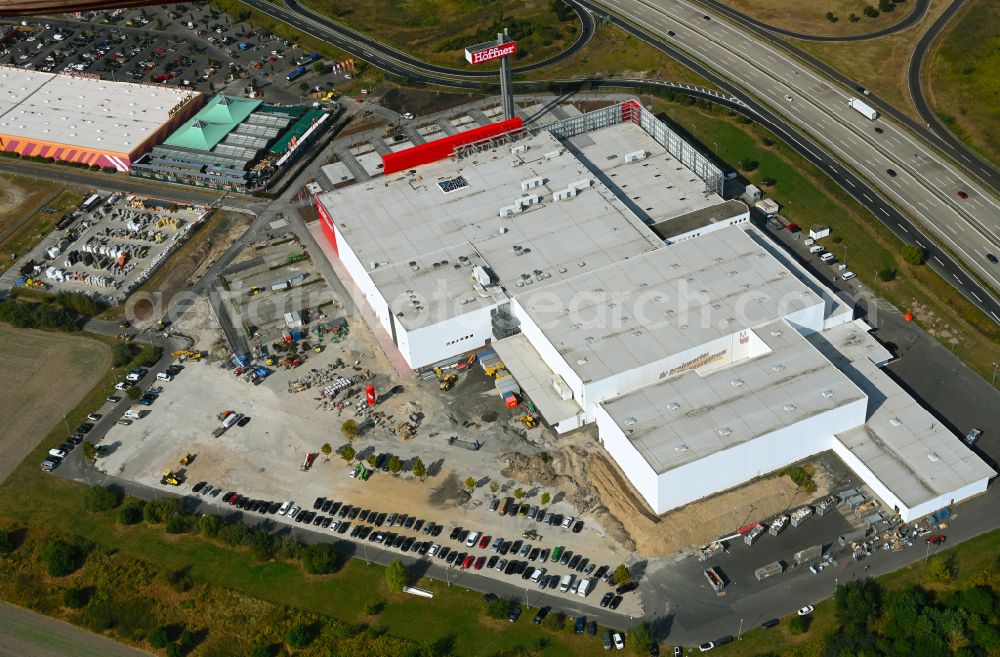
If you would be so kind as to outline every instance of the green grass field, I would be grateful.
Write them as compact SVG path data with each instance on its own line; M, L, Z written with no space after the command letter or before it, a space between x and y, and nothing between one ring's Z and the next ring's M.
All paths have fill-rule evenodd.
M0 253L5 255L16 254L20 257L40 242L44 237L50 233L65 213L72 211L82 198L82 191L74 188L66 188L47 204L47 207L53 208L56 212L37 212L22 225L8 235L0 245ZM51 187L38 180L21 178L27 180L31 180L39 186Z
M1000 163L1000 77L996 74L1000 65L1000 12L994 0L969 0L941 36L927 60L925 89L938 115L968 143L993 162Z

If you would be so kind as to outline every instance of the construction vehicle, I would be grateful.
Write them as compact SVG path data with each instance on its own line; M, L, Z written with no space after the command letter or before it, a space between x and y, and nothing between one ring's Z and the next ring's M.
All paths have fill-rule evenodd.
M194 459L194 455L188 453L180 459L180 463L182 466L186 466L190 464Z
M119 329L125 329L130 327L131 323L127 320L121 320L118 325Z
M537 422L534 416L528 413L523 413L519 418L521 422L526 429L531 429L537 427Z
M259 294L264 291L264 288L257 286L252 286L248 291L247 296L254 296Z
M181 477L169 469L164 471L161 480L161 484L175 486L179 486L181 482Z
M188 350L179 350L181 351L172 352L171 355L172 357L181 361L190 360L196 360L202 358L202 353Z
M450 373L445 374L440 368L435 367L434 372L437 376L439 380L439 389L442 391L448 391L453 387L458 378L456 374Z
M404 440L408 440L414 437L415 433L415 427L408 422L404 421L399 424L398 427L399 437Z

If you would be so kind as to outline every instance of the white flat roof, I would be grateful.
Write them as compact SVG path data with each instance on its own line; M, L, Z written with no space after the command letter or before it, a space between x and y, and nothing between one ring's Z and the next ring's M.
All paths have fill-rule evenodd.
M556 392L552 384L553 373L544 362L528 338L521 333L493 343L493 347L507 369L515 375L517 382L547 420L554 423L573 417L583 411L575 399L564 400Z
M995 472L939 421L874 363L886 360L886 350L869 333L870 327L860 319L809 337L810 341L839 367L843 369L870 398L869 417L865 425L837 436L873 473L881 482L910 507L932 500L993 476Z
M176 87L145 85L47 73L0 66L0 135L127 154L135 150L153 133L169 120L173 109L201 94Z
M701 237L616 262L540 290L520 292L514 297L584 382L599 380L701 345L744 329L764 324L824 302L757 243L741 227L731 226Z
M792 327L780 320L755 332L772 351L702 376L692 371L604 402L602 406L653 470L659 474L864 398L865 394Z
M459 160L448 159L421 166L413 173L401 172L320 195L347 244L367 270L394 312L403 312L402 325L411 329L449 319L502 296L501 286L510 291L555 283L664 246L636 211L653 218L715 204L721 199L684 167L635 124L621 123L573 138L570 151L545 130L515 143L518 153L506 145ZM500 285L484 297L473 287L471 273L473 263L490 268ZM523 196L538 194L541 201L510 217L500 218L500 210ZM575 197L555 202L551 194L579 182L583 185ZM446 193L438 184L461 177L465 186ZM645 160L625 164L624 155L641 150L649 153ZM442 312L415 314L414 296L421 307ZM523 189L521 182L541 178L540 186Z

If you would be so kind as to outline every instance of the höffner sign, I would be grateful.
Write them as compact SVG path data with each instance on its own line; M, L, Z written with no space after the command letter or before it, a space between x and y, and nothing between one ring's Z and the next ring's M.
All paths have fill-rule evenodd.
M500 44L493 42L470 47L465 50L465 56L468 62L472 64L479 64L516 53L516 41L511 41L506 43Z

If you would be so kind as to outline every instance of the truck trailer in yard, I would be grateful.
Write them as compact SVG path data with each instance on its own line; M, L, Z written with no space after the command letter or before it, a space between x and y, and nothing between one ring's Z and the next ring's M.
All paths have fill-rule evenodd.
M876 110L863 101L857 98L850 98L849 103L850 107L854 109L868 119L873 121L879 116Z

